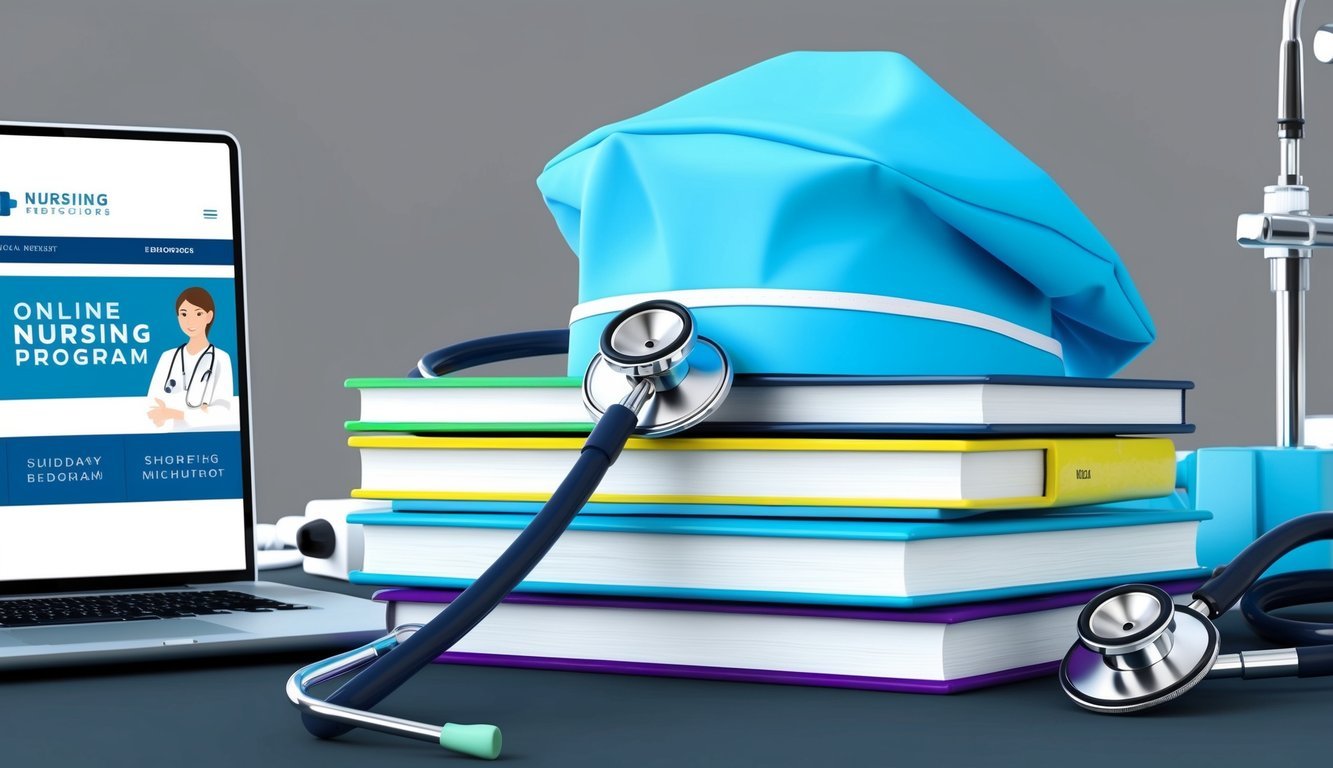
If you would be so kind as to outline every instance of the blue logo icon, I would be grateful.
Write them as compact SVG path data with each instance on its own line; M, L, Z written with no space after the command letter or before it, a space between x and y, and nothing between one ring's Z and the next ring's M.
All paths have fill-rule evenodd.
M0 216L7 217L10 215L10 211L18 206L18 202L15 198L11 197L7 191L0 191Z

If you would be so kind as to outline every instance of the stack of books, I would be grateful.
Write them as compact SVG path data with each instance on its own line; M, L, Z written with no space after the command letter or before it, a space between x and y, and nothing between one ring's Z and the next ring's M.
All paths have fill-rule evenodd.
M741 376L721 410L705 425L677 438L632 439L584 511L515 593L440 661L933 692L963 690L1051 672L1073 640L1076 612L1100 587L1146 580L1187 596L1205 575L1194 556L1197 527L1207 515L1189 509L1174 495L1175 457L1171 440L1153 435L1191 431L1183 408L1187 382L1012 377L883 378ZM348 518L364 526L364 565L351 580L383 587L389 624L424 622L439 612L513 541L571 467L590 425L576 378L447 378L433 379L352 379L346 385L361 392L361 419L346 424L362 459L362 485L352 496L385 501L385 508Z

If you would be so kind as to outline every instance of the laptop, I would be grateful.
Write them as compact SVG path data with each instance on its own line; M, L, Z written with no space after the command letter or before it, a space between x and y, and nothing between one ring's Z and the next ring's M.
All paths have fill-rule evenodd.
M350 648L383 632L384 610L369 600L255 581L254 510L239 150L233 136L214 132L0 123L0 669L316 648Z

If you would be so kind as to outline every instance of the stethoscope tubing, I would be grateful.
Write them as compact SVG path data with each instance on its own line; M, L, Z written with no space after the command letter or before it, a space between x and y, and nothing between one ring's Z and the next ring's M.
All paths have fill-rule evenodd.
M406 374L410 378L434 378L455 371L503 361L532 357L562 355L568 353L569 331L566 327L513 333L475 339L454 344L432 351L421 358L417 366Z
M612 405L595 425L573 468L542 509L496 561L438 615L388 653L374 661L326 699L326 703L360 711L371 708L461 639L496 607L536 566L587 502L637 426L638 414L623 405ZM335 722L303 710L301 716L305 729L318 738L334 738L357 726L344 722Z
M1301 620L1274 615L1274 611L1284 608L1326 602L1333 596L1333 570L1308 570L1280 574L1263 579L1248 591L1240 602L1241 612L1256 634L1275 644L1298 646L1313 646L1333 643L1333 623Z
M1265 533L1248 546L1216 575L1194 592L1193 597L1207 605L1212 619L1223 614L1253 588L1259 587L1262 574L1285 554L1307 543L1333 538L1333 512L1316 512L1293 518Z

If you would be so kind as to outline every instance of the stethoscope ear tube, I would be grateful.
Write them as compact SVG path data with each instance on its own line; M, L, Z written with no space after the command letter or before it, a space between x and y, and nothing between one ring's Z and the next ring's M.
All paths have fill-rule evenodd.
M1246 548L1216 576L1208 581L1194 593L1192 597L1208 605L1211 619L1219 616L1231 608L1273 563L1289 552L1307 543L1333 538L1333 512L1317 512L1293 518L1270 530Z
M286 689L288 698L303 712L322 718L344 723L351 727L359 727L435 743L447 749L483 759L496 759L503 745L500 730L492 725L469 725L449 723L440 726L343 707L321 700L310 693L310 688L362 668L397 647L402 640L420 628L418 623L398 626L388 634L362 647L301 668L290 677Z
M450 345L433 351L423 356L416 367L406 375L410 378L427 378L443 376L454 371L498 362L539 356L564 355L568 352L569 332L568 328L560 328L499 335L470 340Z
M503 554L441 613L384 656L376 660L326 699L331 705L360 710L371 708L453 645L489 614L526 576L552 546L589 499L637 425L637 414L625 406L612 406L596 424L572 470L547 503ZM318 738L333 738L353 729L354 725L331 721L302 710L301 717L306 730Z
M687 307L669 302L648 302L632 307L615 320L604 349L590 363L590 371L624 364L615 374L631 386L618 403L595 407L584 399L597 420L572 469L541 510L492 565L438 615L404 640L398 632L352 654L303 668L289 681L288 696L300 709L304 727L317 738L333 738L359 726L432 741L464 753L493 758L499 754L499 730L491 726L431 725L384 716L367 711L425 666L450 649L489 614L534 569L593 494L643 418L646 434L665 435L690 428L714 412L731 387L732 369L722 350L694 333L694 320ZM570 334L566 329L497 336L442 348L424 356L411 376L431 377L492 362L565 352ZM305 690L319 680L329 680L366 664L364 669L322 702ZM714 350L717 364L701 366L711 375L690 375L685 358L696 346ZM654 406L678 394L680 412L651 415Z
M1317 646L1296 648L1298 660L1298 677L1316 677L1333 675L1333 645L1321 645Z
M1289 607L1327 602L1333 594L1333 570L1311 570L1285 573L1265 578L1248 591L1240 603L1240 610L1257 635L1276 644L1300 646L1333 644L1333 623L1310 621L1274 615L1274 611Z

